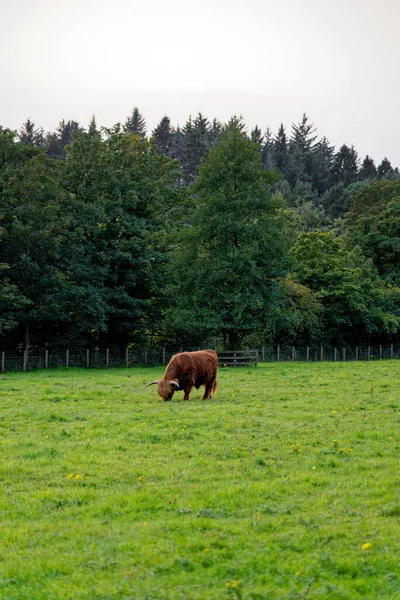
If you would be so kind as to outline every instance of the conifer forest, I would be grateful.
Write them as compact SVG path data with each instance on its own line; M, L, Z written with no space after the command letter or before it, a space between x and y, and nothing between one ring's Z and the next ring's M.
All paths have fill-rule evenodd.
M179 128L165 115L152 132L147 129L145 116L135 107L124 122L109 128L101 127L94 117L86 127L74 121L63 121L50 133L28 119L17 132L0 126L0 348L13 350L19 347L120 347L132 344L181 344L199 346L214 340L227 349L266 344L353 346L400 343L400 171L386 157L377 163L369 156L360 156L354 146L334 147L305 113L296 124L281 125L277 131L256 127L250 132L241 118L233 117L226 124L199 114Z

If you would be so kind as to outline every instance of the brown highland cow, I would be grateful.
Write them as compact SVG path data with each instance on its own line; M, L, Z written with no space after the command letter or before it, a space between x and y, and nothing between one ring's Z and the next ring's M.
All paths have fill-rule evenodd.
M171 400L173 395L176 390L184 390L184 400L189 400L189 395L193 387L197 389L203 384L205 388L203 399L210 399L215 392L217 387L218 358L216 352L212 350L202 350L200 351L179 353L173 356L167 366L162 379L153 381L146 386L157 384L159 396L165 401Z

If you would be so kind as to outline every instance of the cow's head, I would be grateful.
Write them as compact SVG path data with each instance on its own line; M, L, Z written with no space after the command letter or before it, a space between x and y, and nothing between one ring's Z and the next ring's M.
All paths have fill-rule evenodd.
M155 380L146 385L146 387L151 386L149 385L157 384L158 388L158 393L160 397L161 397L163 401L167 401L171 400L174 393L179 387L179 383L178 379L169 380L167 379L163 379L159 380Z

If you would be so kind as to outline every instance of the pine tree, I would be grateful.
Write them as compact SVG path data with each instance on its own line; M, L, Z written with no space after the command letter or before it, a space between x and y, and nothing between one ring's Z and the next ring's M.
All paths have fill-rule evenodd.
M48 134L46 139L47 153L49 157L59 160L65 160L66 156L66 146L72 142L75 133L79 133L83 131L83 129L77 121L70 120L68 121L62 120L57 127L55 132Z
M287 138L284 127L282 123L274 140L273 149L274 147L274 158L276 167L285 175L287 167L288 159L288 147Z
M124 132L130 133L139 134L142 140L146 138L146 122L144 118L137 107L134 107L131 114L127 118L124 127Z
M316 129L312 123L309 123L309 117L304 112L301 123L296 124L292 124L291 143L297 146L305 153L311 151L315 144L317 137L314 133L316 132Z
M296 184L297 181L308 181L308 179L305 160L305 156L300 146L291 142L290 141L289 147L286 166L285 171L285 177L292 187Z
M316 130L309 120L308 116L304 113L301 122L297 124L292 124L292 132L289 147L288 160L286 176L291 185L294 186L297 180L306 181L311 181L313 172L313 152L317 136L315 134Z
M331 174L332 174L332 180L333 184L337 184L341 182L346 186L356 181L358 177L358 155L353 145L350 149L347 145L343 144L339 150L334 156Z
M182 161L182 166L185 184L191 184L196 182L200 165L205 154L211 146L210 141L210 124L206 117L199 113L194 122L190 116L183 129L184 139Z
M312 184L319 194L320 195L324 194L329 188L331 181L331 174L334 152L334 148L326 137L323 137L314 147L312 151L311 162L311 178Z
M263 137L261 129L256 125L252 131L251 132L250 138L253 142L257 143L260 147L261 150L263 142Z
M44 138L44 130L40 127L35 129L35 125L29 118L23 124L20 131L19 136L19 141L24 145L29 146L33 146L44 147L45 143Z
M172 134L171 153L171 157L178 161L182 164L184 152L184 134L182 130L179 125L175 128L172 128Z
M275 168L274 151L274 147L273 136L272 132L268 126L264 135L264 143L262 147L262 162L264 167L269 170Z
M390 161L385 157L380 164L377 169L377 175L379 179L383 179L384 178L388 175L392 173L393 173L393 168Z
M371 180L377 177L377 170L373 159L367 155L366 155L360 169L358 176L360 180Z
M168 116L164 116L156 127L152 133L152 137L157 147L158 154L163 154L171 156L173 141L173 130L171 126L170 119Z
M98 131L95 115L93 115L89 124L88 133L90 135L94 135L100 133L99 129Z
M214 117L211 127L209 131L209 141L210 147L214 146L219 141L223 127L221 123L215 118Z

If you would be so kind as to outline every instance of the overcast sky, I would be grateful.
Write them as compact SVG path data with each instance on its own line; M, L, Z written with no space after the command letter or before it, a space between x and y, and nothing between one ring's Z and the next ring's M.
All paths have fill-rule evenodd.
M306 112L317 127L320 134L337 146L343 143L354 144L362 157L369 153L378 163L385 156L400 167L400 0L201 0L0 0L0 125L18 130L27 116L46 130L52 130L61 119L74 119L86 126L94 113L99 124L107 126L124 120L134 106L138 106L145 117L150 131L166 113L173 123L183 125L189 114L195 115L201 110L209 119L216 117L225 122L234 114L243 116L249 128L259 125L263 131L269 125L275 133L281 121L288 128Z

